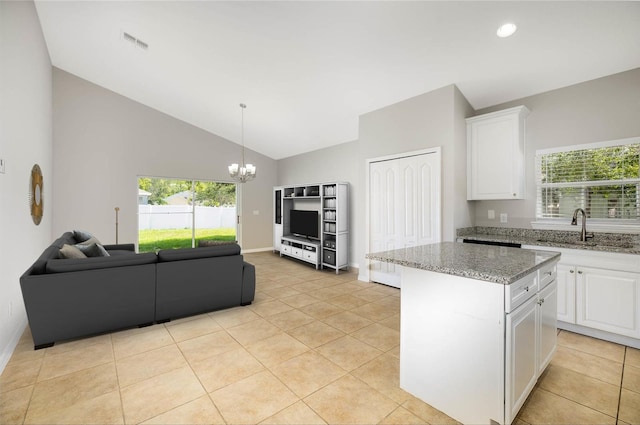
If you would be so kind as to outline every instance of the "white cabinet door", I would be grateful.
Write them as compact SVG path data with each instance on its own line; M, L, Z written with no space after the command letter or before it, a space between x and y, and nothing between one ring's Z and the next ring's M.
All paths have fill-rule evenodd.
M524 199L524 159L525 155L524 146L524 119L529 112L526 107L520 106L467 119L468 189L467 199L472 200L511 199Z
M559 263L557 266L557 320L569 323L575 324L575 285L576 267L573 265Z
M538 376L537 353L538 304L537 296L533 296L514 311L506 315L506 360L505 415L506 423L511 423L519 411L536 382Z
M577 300L577 324L636 338L640 338L640 274L584 267L580 266L577 270L576 296Z
M538 317L538 374L542 373L551 360L556 350L557 342L557 317L558 283L554 281L541 291L538 295L538 308L539 312Z

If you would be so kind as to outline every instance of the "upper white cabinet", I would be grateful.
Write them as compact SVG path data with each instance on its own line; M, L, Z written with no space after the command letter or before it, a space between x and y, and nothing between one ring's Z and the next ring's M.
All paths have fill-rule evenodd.
M529 111L524 105L466 119L467 125L467 156L468 166L467 173L468 187L467 200L525 199L524 146L524 122Z

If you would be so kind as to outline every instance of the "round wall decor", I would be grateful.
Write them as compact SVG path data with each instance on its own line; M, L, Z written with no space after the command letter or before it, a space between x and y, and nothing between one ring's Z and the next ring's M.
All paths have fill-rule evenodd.
M43 185L43 176L40 168L38 164L36 164L32 167L30 181L30 189L29 198L30 210L33 221L37 225L39 225L42 219L43 213L43 197L42 193Z

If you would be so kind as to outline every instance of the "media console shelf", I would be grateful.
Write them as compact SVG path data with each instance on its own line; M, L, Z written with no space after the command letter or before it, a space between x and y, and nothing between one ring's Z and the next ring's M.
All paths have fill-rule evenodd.
M281 256L290 256L314 264L318 268L328 268L335 269L337 275L341 269L348 269L348 237L349 233L348 216L348 190L349 184L345 182L331 182L327 183L292 185L274 187L274 251L279 251ZM292 210L318 211L319 219L318 240L311 240L293 235L291 231L290 218ZM293 251L297 249L302 251Z
M318 269L320 265L320 242L294 236L281 237L281 243L280 256L285 255L305 261L315 265L316 269Z

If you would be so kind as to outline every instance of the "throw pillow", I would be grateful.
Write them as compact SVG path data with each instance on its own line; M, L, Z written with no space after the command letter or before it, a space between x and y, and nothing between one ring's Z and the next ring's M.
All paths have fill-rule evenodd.
M86 245L95 244L101 244L101 243L98 239L93 236L92 237L84 241L78 242L78 244Z
M90 233L85 231L79 230L74 230L73 233L74 233L74 237L78 243L84 243L88 241L92 238L96 240L93 242L99 243L99 241Z
M87 257L81 250L74 246L66 244L64 244L62 248L59 250L59 254L60 258L66 259L70 259L85 258Z
M92 243L88 244L85 243L81 244L77 244L73 246L82 252L85 256L90 257L103 257L110 256L109 254L103 246L97 243Z

